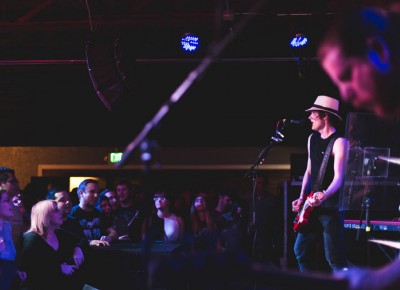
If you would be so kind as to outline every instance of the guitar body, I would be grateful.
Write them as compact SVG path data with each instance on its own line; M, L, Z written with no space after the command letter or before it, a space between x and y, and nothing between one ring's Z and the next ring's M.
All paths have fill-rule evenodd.
M314 208L311 206L309 204L306 199L302 207L299 211L294 221L294 223L293 230L296 232L301 232L304 228L309 222L309 218L311 213ZM312 192L306 197L311 197L313 196L313 192Z

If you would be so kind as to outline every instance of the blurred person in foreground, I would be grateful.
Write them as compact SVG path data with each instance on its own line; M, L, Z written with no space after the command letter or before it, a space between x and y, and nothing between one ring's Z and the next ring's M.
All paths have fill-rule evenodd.
M354 108L372 111L377 116L384 119L398 118L400 114L400 35L399 12L392 12L378 8L367 7L346 10L338 16L328 29L323 39L319 42L318 53L322 67L339 90L342 100L351 104Z
M326 32L318 47L318 54L322 67L340 91L341 97L344 101L351 103L356 109L365 109L373 112L377 117L387 120L398 120L400 115L400 30L399 11L393 11L399 5L394 5L385 9L376 7L361 7L344 11L338 14ZM337 277L346 277L349 281L349 290L361 290L400 289L400 259L396 259L384 266L375 269L366 267L354 267L346 271L337 273Z

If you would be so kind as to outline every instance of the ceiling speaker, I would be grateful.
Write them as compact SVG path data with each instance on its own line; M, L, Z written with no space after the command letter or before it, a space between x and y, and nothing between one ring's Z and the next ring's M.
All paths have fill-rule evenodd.
M112 38L107 37L98 39L88 41L85 47L86 53L87 68L96 93L106 108L110 111L122 102L121 101L129 96L131 92L131 86L126 73L128 67L133 66L134 61L133 58L129 61L129 51L123 51L120 42L120 38L116 37Z

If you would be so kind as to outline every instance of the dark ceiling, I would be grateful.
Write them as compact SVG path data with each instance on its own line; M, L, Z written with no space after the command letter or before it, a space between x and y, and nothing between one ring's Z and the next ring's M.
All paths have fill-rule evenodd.
M284 118L305 118L304 109L311 105L317 94L329 94L337 96L336 90L321 70L314 56L314 45L337 8L352 1L316 0L288 0L266 1L240 0L160 0L148 1L120 0L87 1L79 0L3 0L1 8L0 103L0 119L2 130L1 146L111 146L123 148L142 132L146 125L155 125L146 136L164 146L264 146L274 134L277 121ZM300 31L309 34L311 47L297 59L287 44L290 37ZM187 56L178 48L179 37L187 32L195 32L201 37L200 50ZM304 145L308 127L288 128L284 141L289 145ZM170 103L171 97L194 72L199 73L180 93L180 102ZM171 109L157 122L150 124L163 104ZM343 106L344 112L351 109Z

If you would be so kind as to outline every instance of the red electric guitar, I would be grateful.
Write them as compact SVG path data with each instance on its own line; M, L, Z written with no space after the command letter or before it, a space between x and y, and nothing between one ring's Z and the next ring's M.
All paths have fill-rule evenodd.
M303 205L303 206L299 211L294 221L293 231L297 232L301 232L305 226L309 223L309 218L311 213L314 208L315 207L310 206L306 198L306 200ZM306 197L312 197L314 193L312 192ZM318 199L323 197L323 194L317 196Z

